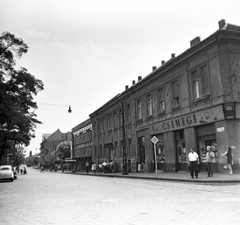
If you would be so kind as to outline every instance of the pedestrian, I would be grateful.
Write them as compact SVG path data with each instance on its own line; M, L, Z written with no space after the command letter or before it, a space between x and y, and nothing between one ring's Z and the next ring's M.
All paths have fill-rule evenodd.
M85 167L86 167L85 170L86 168L86 173L90 172L89 171L89 162L87 160Z
M44 173L44 169L43 164L40 168L40 173Z
M26 164L25 166L24 164L23 168L24 174L27 174Z
M229 146L228 145L226 151L223 155L222 153L222 156L226 156L227 158L227 164L229 171L229 175L232 175L233 174L232 167L233 163L233 159L232 148Z
M197 179L198 177L198 168L199 158L198 154L194 151L194 148L192 148L191 147L190 152L188 155L189 164L190 168L190 173L192 178L194 178L194 174Z
M215 155L210 146L207 146L207 151L206 155L207 167L208 177L214 176L213 175L213 163Z
M104 173L108 172L107 171L107 164L105 160L102 164Z

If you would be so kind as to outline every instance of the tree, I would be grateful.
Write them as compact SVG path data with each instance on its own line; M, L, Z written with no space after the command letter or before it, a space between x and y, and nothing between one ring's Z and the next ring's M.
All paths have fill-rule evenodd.
M36 96L38 92L44 89L43 81L37 79L24 68L16 69L16 58L19 58L28 51L28 46L24 43L22 39L15 37L15 35L5 31L0 37L0 159L9 146L15 144L20 144L29 145L30 140L36 136L34 134L36 125L41 123L36 117L35 110L37 109L37 105L32 96Z
M64 141L60 143L59 143L56 150L57 152L57 157L62 160L66 159L64 158L69 158L70 156L71 145L69 141Z
M19 145L16 145L15 148L15 152L13 156L13 166L18 166L25 163L25 157L24 159L26 152L26 151L23 146L22 147L19 143Z

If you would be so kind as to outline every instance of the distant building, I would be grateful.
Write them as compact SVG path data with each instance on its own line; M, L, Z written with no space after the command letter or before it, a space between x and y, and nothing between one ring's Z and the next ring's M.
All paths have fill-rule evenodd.
M64 141L71 141L72 138L71 133L72 132L63 133L58 129L53 133L49 135L48 134L43 135L43 140L41 144L40 145L40 154L50 154L56 152L56 151L58 144L59 144Z
M73 157L76 161L76 167L77 165L79 171L81 171L85 170L85 165L87 161L90 163L96 159L92 157L92 150L93 152L92 145L92 126L91 119L89 119L85 121L76 126L77 127L72 128L72 139Z

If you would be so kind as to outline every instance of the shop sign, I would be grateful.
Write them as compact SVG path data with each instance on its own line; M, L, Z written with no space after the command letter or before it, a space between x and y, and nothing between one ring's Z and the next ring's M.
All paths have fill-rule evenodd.
M219 127L221 128L217 128L217 132L224 132L224 127Z
M152 132L155 133L160 133L168 131L181 129L194 126L201 125L218 121L219 120L224 120L224 116L222 106L220 105L215 107L204 110L194 113L193 113L167 120L154 124L152 128L153 128Z

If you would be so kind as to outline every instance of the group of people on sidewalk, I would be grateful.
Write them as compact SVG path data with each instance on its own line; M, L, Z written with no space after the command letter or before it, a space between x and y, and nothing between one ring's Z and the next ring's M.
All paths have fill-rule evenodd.
M197 179L198 177L199 169L198 167L200 163L198 154L195 152L194 148L191 148L188 157L190 172L191 177L194 178L194 175ZM215 156L214 152L212 150L211 146L207 146L207 150L205 159L207 174L208 172L208 177L212 177L213 175L213 164ZM222 156L226 156L227 158L227 164L229 171L229 175L233 174L232 167L233 161L232 148L229 146L227 146L226 151Z
M90 168L90 164L87 160L85 167L86 165L86 172L87 174L90 170L95 173L99 172L100 173L111 173L116 171L115 165L113 161L111 160L109 161L105 161L102 163L95 163L93 162Z
M27 173L26 165L22 164L22 165L14 167L14 171L16 171L16 172L21 174L22 175L28 174Z

